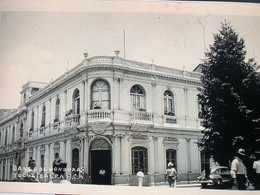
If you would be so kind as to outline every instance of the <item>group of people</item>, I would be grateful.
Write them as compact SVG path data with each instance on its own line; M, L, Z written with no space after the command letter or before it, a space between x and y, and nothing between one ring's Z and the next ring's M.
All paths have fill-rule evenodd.
M231 165L231 175L233 179L233 188L241 190L245 190L247 187L248 180L247 177L247 169L244 163L245 154L245 150L243 149L239 149ZM253 164L253 169L255 170L255 174L254 185L256 190L260 190L260 157L258 153L257 156L257 160Z

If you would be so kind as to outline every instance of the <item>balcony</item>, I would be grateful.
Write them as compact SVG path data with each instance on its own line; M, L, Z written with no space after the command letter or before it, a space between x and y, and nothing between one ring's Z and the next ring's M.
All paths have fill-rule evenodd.
M80 121L80 115L78 114L69 114L71 115L67 115L65 118L65 127L66 129L75 128L79 125Z
M137 122L138 123L152 123L153 121L153 113L149 113L145 111L140 111L138 112L139 111L130 113L131 117L131 121L135 123Z
M176 116L164 115L164 123L167 124L177 124L177 120Z
M111 117L112 115L110 110L101 110L95 109L93 110L92 110L87 113L88 121L89 123L96 122L111 122Z

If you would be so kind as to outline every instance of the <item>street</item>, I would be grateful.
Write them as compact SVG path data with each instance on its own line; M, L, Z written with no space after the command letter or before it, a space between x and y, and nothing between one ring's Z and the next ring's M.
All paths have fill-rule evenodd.
M65 184L41 183L33 183L11 182L0 182L0 195L21 194L36 194L38 193L42 195L44 194L48 195L57 194L74 194L97 195L113 195L117 194L130 195L144 195L148 194L150 195L157 194L161 194L165 195L170 194L176 194L180 195L185 194L196 194L205 195L210 193L210 195L217 194L242 194L259 194L259 191L250 190L244 191L227 190L207 189L201 189L200 185L196 184L180 184L175 188L170 188L166 185L146 187L128 186L117 186L95 185L88 185L64 183Z

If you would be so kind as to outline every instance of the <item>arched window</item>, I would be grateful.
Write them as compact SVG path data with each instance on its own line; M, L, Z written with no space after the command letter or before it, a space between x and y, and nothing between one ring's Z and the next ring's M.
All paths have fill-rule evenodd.
M147 110L144 108L146 108L145 101L145 93L142 87L138 85L135 85L131 88L130 92L132 107L133 111L143 111Z
M174 101L174 97L172 92L168 90L166 90L164 94L164 114L167 115L175 116Z
M109 86L107 82L103 80L96 80L92 85L92 100L91 109L110 109L110 91Z
M20 128L20 138L23 138L23 123L21 123Z
M45 104L42 109L42 120L41 127L45 127L46 117L46 109Z
M59 97L56 101L55 115L55 119L54 122L58 122L60 119L60 101Z
M172 162L173 163L176 170L177 170L177 159L176 150L172 149L168 149L167 151L166 149L166 167L167 167L169 162Z
M80 94L78 89L75 89L74 93L73 94L73 109L75 114L80 114Z
M32 113L31 117L32 115L31 122L31 129L34 130L34 122L35 116L33 111Z
M133 147L131 151L132 159L132 174L134 174L135 175L139 170L143 170L141 171L145 174L149 173L148 172L148 162L147 153L147 149L143 147Z
M74 168L73 173L72 171L73 176L74 174L78 174L77 168L78 170L79 166L79 149L76 148L72 150L72 168Z

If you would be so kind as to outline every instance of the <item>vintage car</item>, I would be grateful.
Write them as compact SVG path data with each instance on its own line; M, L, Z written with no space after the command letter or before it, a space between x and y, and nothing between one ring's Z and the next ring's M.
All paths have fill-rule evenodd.
M206 187L208 185L228 185L232 184L232 178L230 173L230 169L228 167L224 166L218 166L210 168L210 174L208 175L206 175L206 171L204 169L203 172L202 171L201 176L199 176L197 180L202 186L202 188Z

